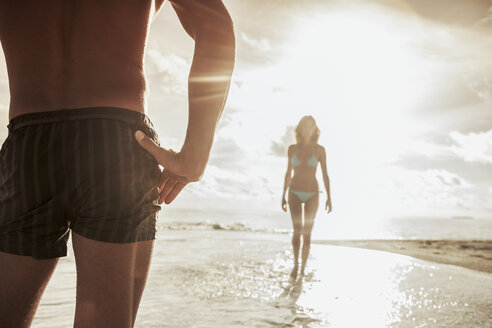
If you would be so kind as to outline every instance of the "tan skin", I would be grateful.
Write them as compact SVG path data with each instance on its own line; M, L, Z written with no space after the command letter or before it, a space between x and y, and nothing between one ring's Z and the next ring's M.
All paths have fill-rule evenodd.
M143 61L150 23L163 5L164 0L103 0L67 1L63 0L29 1L0 0L0 38L6 59L11 97L9 119L27 113L66 109L102 106L119 107L141 112L146 112L147 95ZM195 40L195 50L189 82L189 120L185 142L180 152L159 148L147 138L139 141L141 145L153 153L164 168L159 202L171 203L187 183L199 180L206 166L217 123L225 103L235 59L235 38L231 19L221 0L194 1L190 0L170 0L185 30ZM74 327L113 328L133 327L147 277L153 242L147 241L124 244L114 244L91 240L73 233L73 245L77 268L77 294ZM0 252L0 327L29 327L31 323L44 290L59 259L40 260Z
M325 209L329 214L332 209L329 178L327 173L325 148L319 145L309 141L291 145L288 150L288 165L285 179L281 205L283 210L287 212L287 203L290 211L294 230L292 239L292 243L294 256L294 265L291 275L291 279L296 279L298 274L299 268L298 262L299 256L301 235L303 240L301 264L301 275L304 275L305 268L309 255L311 240L311 234L319 202L318 183L316 179L316 167L301 166L293 167L290 160L295 153L301 164L308 162L313 153L319 161L322 171L327 197L325 204ZM316 192L316 194L309 198L304 205L304 211L301 202L298 197L289 191L288 203L286 199L287 189L309 192ZM311 140L311 136L314 131L310 126L300 130L300 134L303 140ZM303 220L303 211L304 213L304 223Z

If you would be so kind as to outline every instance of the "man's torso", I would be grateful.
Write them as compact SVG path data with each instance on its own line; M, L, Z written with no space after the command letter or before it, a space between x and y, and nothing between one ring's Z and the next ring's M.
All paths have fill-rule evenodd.
M146 105L146 84L143 66L143 59L146 41L152 17L160 8L163 1L139 0L95 0L73 1L60 0L36 1L22 1L0 0L0 36L7 64L11 97L9 117L12 118L22 114L71 108L106 106L120 107L143 112Z

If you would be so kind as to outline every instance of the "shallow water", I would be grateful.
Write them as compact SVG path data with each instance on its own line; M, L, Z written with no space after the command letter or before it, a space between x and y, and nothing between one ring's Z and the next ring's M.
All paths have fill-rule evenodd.
M305 278L291 284L289 280L292 258L288 235L229 231L201 230L197 231L162 231L156 243L151 270L135 327L301 327L305 328L330 327L492 327L492 275L449 265L434 264L405 256L378 251L326 245L312 245L311 255ZM70 327L73 319L75 279L73 257L69 256L61 262L48 288L38 311L33 327Z
M354 218L337 216L336 214L326 214L320 209L317 214L312 238L319 240L348 239L443 239L466 240L489 240L492 235L492 218L485 219L439 217L418 217L366 218L362 217ZM254 232L262 232L282 234L290 233L292 225L289 213L271 211L264 213L250 208L250 212L238 213L230 211L216 212L193 211L175 208L169 208L164 211L159 222L161 230L220 230Z

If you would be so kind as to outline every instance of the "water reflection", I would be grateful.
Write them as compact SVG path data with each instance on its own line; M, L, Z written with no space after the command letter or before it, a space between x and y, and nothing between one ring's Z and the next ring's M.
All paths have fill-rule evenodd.
M281 296L286 300L285 304L292 312L293 320L289 322L294 327L312 328L323 327L393 327L406 328L421 326L457 327L470 326L471 322L479 326L492 323L492 318L485 309L492 309L492 303L485 294L492 292L492 275L485 274L458 267L434 264L414 259L410 257L384 252L344 247L314 247L312 251L311 272L299 285L299 289L295 292L296 285L286 286ZM481 286L488 281L487 291L481 290ZM474 302L472 311L469 302ZM482 284L478 283L477 279L481 280ZM462 317L466 313L467 318Z
M290 321L285 323L290 326L295 327L309 328L314 323L318 323L321 321L313 315L312 310L305 308L296 304L302 293L303 289L303 281L305 277L299 277L296 281L288 283L286 287L284 287L284 291L281 296L281 297L286 299L285 306L291 310L292 317Z
M305 276L293 283L288 281L293 257L287 241L274 241L267 235L212 231L206 234L202 232L174 232L157 241L151 272L136 325L137 328L185 327L289 327L300 328L389 327L394 328L435 327L492 327L491 309L492 275L452 266L438 265L391 253L337 246L313 245ZM74 305L75 269L73 261L66 260L61 262L43 299L33 327L62 328L72 326Z

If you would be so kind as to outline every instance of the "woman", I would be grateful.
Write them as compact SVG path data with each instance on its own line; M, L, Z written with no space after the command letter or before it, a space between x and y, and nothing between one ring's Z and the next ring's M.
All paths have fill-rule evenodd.
M324 147L317 143L319 137L320 131L316 124L316 122L312 116L304 116L300 121L295 130L297 143L288 147L288 166L285 178L282 200L282 210L287 211L286 191L289 187L289 192L288 203L292 219L294 231L292 241L294 256L294 267L291 273L291 279L296 280L298 272L298 258L299 256L301 233L303 238L301 275L304 275L304 271L309 254L312 228L318 207L318 200L319 194L318 187L318 183L316 179L316 169L319 161L322 169L324 183L327 195L325 207L329 214L332 208L330 192L329 180L326 167L326 155ZM302 204L304 204L304 223L302 219L303 209ZM294 172L293 178L292 171Z

